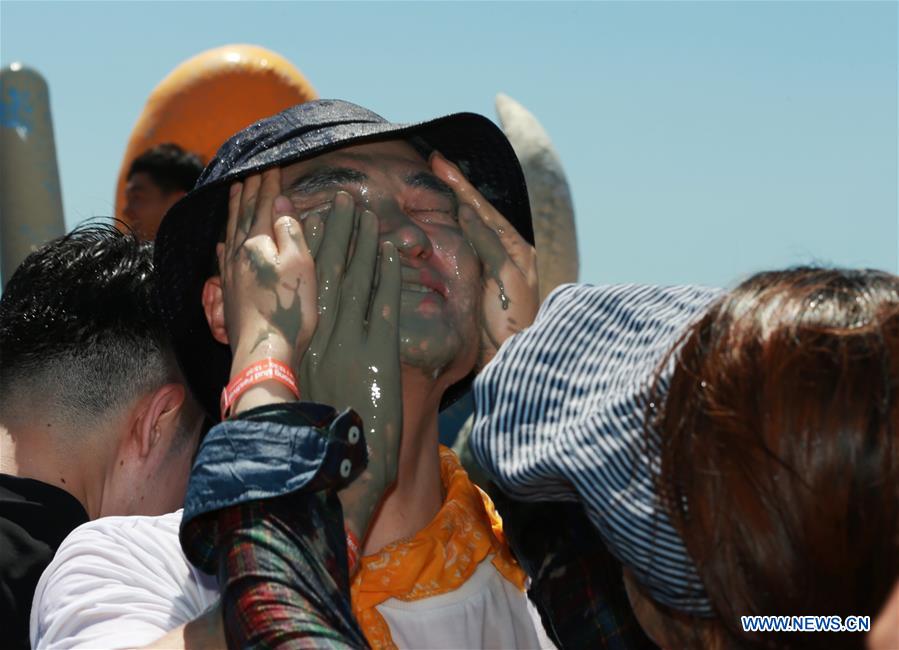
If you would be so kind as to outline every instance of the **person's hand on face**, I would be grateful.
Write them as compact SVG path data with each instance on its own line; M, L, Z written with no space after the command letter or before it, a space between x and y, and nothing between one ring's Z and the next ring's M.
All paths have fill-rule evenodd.
M464 176L456 165L449 161L438 152L433 152L430 161L433 172L456 192L460 202L459 223L482 262L484 287L482 303L481 355L478 364L479 368L487 364L507 338L527 327L533 322L539 306L536 255L535 248L522 238L517 231L480 193Z
M400 262L394 245L389 242L379 243L378 217L366 210L357 215L352 195L337 191L323 229L315 223L321 215L313 215L303 222L313 247L319 292L319 314L318 325L301 363L300 386L308 399L341 408L350 407L359 414L363 422L369 453L367 469L339 494L347 524L360 539L364 538L369 522L385 492L395 482L402 425L402 394L399 353ZM355 230L355 246L350 245Z
M275 168L233 184L230 190L228 219L225 242L216 248L221 276L225 323L233 357L232 377L254 362L270 356L296 370L317 323L317 286L313 260L291 201L280 195L280 170ZM248 397L254 389L250 389L238 402L241 411L254 406L258 400ZM287 390L275 382L266 382L262 385L269 392L277 393Z

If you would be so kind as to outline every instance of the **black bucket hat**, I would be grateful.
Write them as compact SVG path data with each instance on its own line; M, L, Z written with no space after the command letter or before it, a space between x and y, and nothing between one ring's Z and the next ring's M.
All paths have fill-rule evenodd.
M534 241L530 210L524 176L513 149L501 130L483 115L459 112L422 123L395 124L360 106L337 100L319 100L300 104L251 125L225 142L199 178L195 187L166 213L155 242L155 263L158 299L179 365L194 396L214 422L219 420L219 397L230 376L231 350L213 338L202 307L201 296L205 281L216 273L215 248L226 221L229 184L270 167L283 166L352 145L381 140L412 139L420 149L422 142L454 162L485 197L506 217L529 243ZM445 394L440 408L450 405L469 388L473 374L453 386Z

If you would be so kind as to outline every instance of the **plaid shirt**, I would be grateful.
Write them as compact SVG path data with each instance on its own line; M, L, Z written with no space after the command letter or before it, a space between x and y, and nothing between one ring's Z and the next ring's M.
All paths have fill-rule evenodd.
M227 642L230 648L363 648L368 647L350 608L348 573L343 515L335 490L350 482L366 464L364 436L355 445L347 442L347 433L352 426L362 427L358 417L351 410L339 416L330 408L302 403L256 408L237 419L215 426L204 441L192 472L180 536L185 555L201 570L218 575Z
M330 491L326 493L289 495L277 499L251 502L223 510L218 520L222 537L218 573L227 641L230 648L367 648L367 643L352 613L349 597L349 580L342 512L336 495Z

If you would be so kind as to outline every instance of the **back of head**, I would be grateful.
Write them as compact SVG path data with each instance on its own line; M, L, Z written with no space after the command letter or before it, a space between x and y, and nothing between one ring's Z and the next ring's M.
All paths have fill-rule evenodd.
M176 378L177 373L153 296L152 245L104 224L82 227L29 255L10 279L0 300L0 412L28 414L33 405L44 405L44 413L76 429L90 425L91 421L126 405L137 396Z
M656 421L663 442L659 490L692 557L718 616L715 633L726 646L832 647L834 643L863 645L865 635L855 634L839 640L832 634L752 634L741 631L740 615L876 615L899 574L899 445L895 439L899 422L899 278L883 272L800 268L755 275L731 292L688 332L678 353L663 412Z
M129 169L128 178L138 173L146 173L164 193L178 192L188 192L192 189L203 170L203 164L198 156L173 143L164 143L151 148L144 152L133 161Z

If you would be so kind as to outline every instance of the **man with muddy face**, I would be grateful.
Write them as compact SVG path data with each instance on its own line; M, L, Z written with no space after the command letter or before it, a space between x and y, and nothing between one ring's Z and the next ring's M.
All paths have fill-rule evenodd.
M428 161L406 140L388 140L351 146L249 177L231 187L228 240L217 247L221 275L208 279L204 291L205 312L214 337L235 349L236 370L256 360L256 349L299 367L300 385L316 400L350 407L362 414L369 440L391 435L387 430L402 423L395 483L384 499L364 475L339 494L347 518L360 531L362 560L353 581L353 608L370 644L376 647L446 645L457 647L547 644L521 590L525 578L492 528L497 521L489 499L470 483L450 450L438 448L438 415L445 391L464 378L512 332L532 320L536 310L534 250L446 158L434 151ZM292 220L315 263L315 273L280 272L277 255L266 256L263 249L234 243L254 238L260 210L271 212L275 230ZM241 338L253 344L247 356L231 339L245 301L228 298L227 291L238 282L236 274L256 280L261 293L275 297L267 318ZM373 349L390 349L390 341L339 335L339 323L373 321L383 317L397 323L398 360L372 361ZM494 626L485 638L478 635L481 625L462 627L456 615L433 614L429 597L438 597L477 609ZM386 249L394 251L399 273L393 295L375 271L374 250L382 248L381 273ZM258 397L247 394L234 405L241 410L272 399L274 390L291 399L285 388L272 384ZM481 589L464 588L479 568L483 582ZM316 315L307 294L317 284L319 303ZM392 609L387 602L396 598L420 605ZM278 290L295 291L301 306L291 296L278 297ZM337 380L341 385L323 395L319 390ZM499 593L506 606L489 605ZM334 376L333 368L353 369Z
M534 647L550 645L524 591L525 576L511 555L491 501L472 484L451 451L438 445L438 413L507 338L533 321L537 306L537 277L530 215L522 171L503 132L481 115L457 114L416 125L395 125L357 105L325 100L300 105L249 127L224 144L191 193L169 211L157 237L156 260L163 313L187 382L211 418L226 420L209 432L195 462L183 517L177 515L184 553L196 566L219 577L219 589L189 600L198 604L190 619L220 598L230 647L308 634L308 608L329 613L328 627L351 632L357 621L366 642L375 647ZM178 549L178 538L161 540L162 526L136 525L132 532ZM340 577L349 578L351 615L341 619ZM322 580L313 598L297 603L297 593L308 593L311 575ZM269 617L272 593L287 612ZM166 619L173 626L186 622L183 611ZM164 643L178 643L178 631ZM324 631L314 645L326 644Z
M361 417L372 458L364 473L339 493L348 530L361 540L359 561L352 579L352 608L369 643L375 647L535 647L549 644L523 590L524 575L506 547L492 503L470 482L452 452L438 445L438 414L448 392L494 355L503 341L533 320L537 306L536 253L518 229L530 233L529 215L513 226L441 151L453 138L433 136L426 127L398 137L362 138L355 136L316 155L272 165L230 181L226 233L216 249L218 273L203 282L204 317L214 338L232 349L231 376L261 359L276 358L297 370L302 398L356 411ZM277 400L294 400L288 387L270 381L245 392L232 405L237 414ZM281 250L309 253L295 266L281 258ZM516 172L521 173L501 132L498 146L505 146ZM491 137L499 130L485 125Z
M453 472L463 473L451 452L438 446L438 414L446 390L470 374L481 356L493 356L496 345L533 318L536 311L536 279L533 249L440 152L433 152L428 161L405 139L355 145L248 177L231 188L230 221L234 223L232 242L217 245L221 274L208 279L203 293L206 316L215 339L236 349L233 372L255 360L259 349L299 367L300 384L312 399L355 409L363 416L369 438L385 435L379 429L403 426L394 486L384 499L361 478L340 494L346 512L373 518L364 538L362 568L354 581L360 590L386 578L365 563L383 563L384 547L409 539L387 553L401 557L427 537L424 532L445 507ZM276 224L293 218L315 264L315 273L279 273L277 257L234 242L252 238L259 210L270 211ZM271 318L243 338L254 346L245 356L230 334L244 304L225 295L236 280L221 279L242 270L272 297L295 290L300 304L291 296L278 297L270 306ZM339 323L361 322L379 315L397 323L399 360L371 361L373 350L390 347L387 340L352 341L338 333ZM375 273L373 251L386 245L395 251L400 275L396 293L377 315L369 307L371 292L385 290ZM289 400L287 389L273 384L258 399L271 400L272 390ZM249 393L235 405L242 410L255 403L256 397ZM449 636L445 642L466 644L471 640ZM387 598L407 594L378 588ZM513 562L508 558L507 573L512 574ZM318 308L312 297L317 284ZM323 396L321 386L334 386Z

